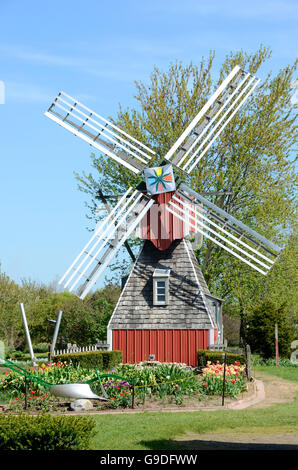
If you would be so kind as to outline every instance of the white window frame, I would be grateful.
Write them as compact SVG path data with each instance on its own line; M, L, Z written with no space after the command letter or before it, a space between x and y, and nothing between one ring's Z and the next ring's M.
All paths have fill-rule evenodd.
M170 269L162 269L156 268L153 274L153 305L158 306L164 305L168 305L169 301L169 283ZM164 296L164 300L159 300L157 296ZM160 289L164 289L164 291L161 295L160 290ZM163 285L161 286L157 284L159 283L163 283Z

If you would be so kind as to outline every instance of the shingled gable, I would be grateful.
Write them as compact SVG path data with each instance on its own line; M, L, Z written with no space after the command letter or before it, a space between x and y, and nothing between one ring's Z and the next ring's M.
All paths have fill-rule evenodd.
M183 239L174 241L167 250L161 251L156 248L151 241L145 241L144 245L123 288L122 292L111 318L108 328L111 330L120 329L210 329L215 327L213 314L204 295L209 291L189 241ZM169 304L164 306L153 306L153 273L156 268L163 269L170 269L169 290Z

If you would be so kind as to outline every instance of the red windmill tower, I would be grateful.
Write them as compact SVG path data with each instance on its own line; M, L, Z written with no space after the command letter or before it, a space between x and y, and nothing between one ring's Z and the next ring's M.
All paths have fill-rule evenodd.
M144 245L129 275L108 326L108 341L112 349L122 349L125 361L138 362L154 354L155 359L170 362L184 362L195 366L197 349L210 347L215 342L217 335L222 341L221 300L211 296L188 239L190 233L202 235L265 276L281 251L279 247L213 204L180 180L175 180L173 168L177 168L188 175L193 171L210 147L257 85L260 80L236 66L190 123L165 156L161 164L153 168L148 165L155 152L88 108L61 91L45 114L60 125L135 173L143 173L145 182L136 188L129 187L115 205L108 208L108 216L97 225L92 236L61 279L60 284L84 299L124 244L131 254L128 241L137 228Z

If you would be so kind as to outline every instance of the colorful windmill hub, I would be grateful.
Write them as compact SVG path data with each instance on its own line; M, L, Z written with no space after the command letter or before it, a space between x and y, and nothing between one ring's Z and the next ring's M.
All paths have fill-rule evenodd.
M162 194L160 193L175 191L176 189L176 185L173 170L172 164L167 164L158 167L150 168L146 168L144 171L144 175L146 184L147 192L153 195L156 194Z

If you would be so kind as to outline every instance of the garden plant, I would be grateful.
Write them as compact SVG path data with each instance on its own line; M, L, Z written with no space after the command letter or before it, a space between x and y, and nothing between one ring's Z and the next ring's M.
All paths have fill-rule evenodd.
M126 408L132 405L133 394L136 405L143 404L148 400L173 403L180 405L189 398L195 398L201 400L208 396L221 395L223 387L223 371L224 365L219 362L213 363L209 362L199 375L196 370L175 364L161 363L155 365L129 364L122 364L113 369L112 375L101 379L109 401L102 406L113 408ZM65 362L43 364L37 368L31 368L30 373L37 378L49 383L56 384L86 382L97 378L96 371L88 369ZM8 410L14 410L23 409L26 389L25 377L14 371L6 371L0 380L0 392L9 401ZM28 385L26 398L28 410L55 411L59 405L59 398L49 396L49 390L41 384L33 382ZM225 385L225 395L235 398L246 389L246 381L245 366L236 361L226 366ZM99 381L95 380L91 385L95 393L102 394Z

